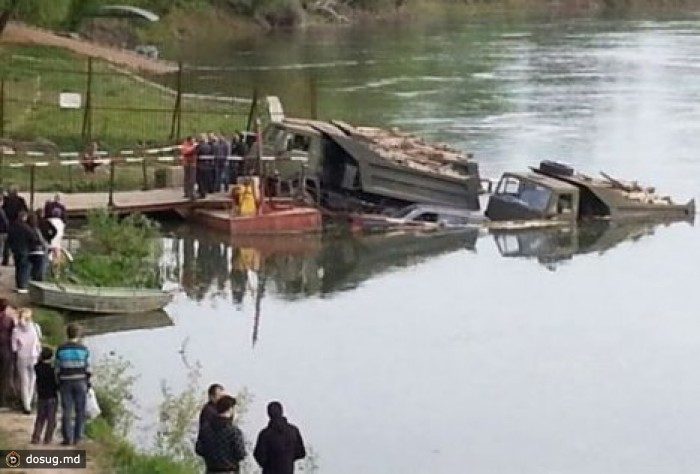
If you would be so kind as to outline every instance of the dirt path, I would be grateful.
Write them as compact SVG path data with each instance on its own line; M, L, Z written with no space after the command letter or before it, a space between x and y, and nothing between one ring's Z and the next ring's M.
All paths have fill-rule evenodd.
M103 59L112 63L127 67L130 69L160 74L177 71L177 64L148 58L131 51L104 46L84 40L60 36L50 31L14 22L10 22L3 34L1 41L11 43L28 43L65 48L79 54Z
M26 415L20 413L10 412L4 412L0 414L0 434L3 446L0 446L1 449L23 450L26 449L59 449L63 450L71 448L61 446L59 440L60 436L56 437L53 445L48 446L44 445L30 445L29 441L33 427L34 420L34 416ZM86 449L88 458L86 469L62 469L57 472L81 474L95 474L107 472L97 466L94 448L88 440L84 445L81 445L79 449ZM11 472L34 474L50 474L57 471L56 469L44 470L46 469L32 469L27 471L20 470Z

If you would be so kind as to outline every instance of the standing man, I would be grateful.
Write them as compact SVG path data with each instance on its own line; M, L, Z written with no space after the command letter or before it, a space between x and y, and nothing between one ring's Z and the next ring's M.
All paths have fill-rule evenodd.
M27 223L28 215L26 211L20 211L15 221L11 223L8 234L7 245L12 251L15 269L15 275L16 291L21 294L28 294L28 285L30 278L30 253L34 250L41 247L41 240L38 233Z
M254 450L254 458L262 469L262 474L294 474L294 461L302 459L307 456L301 435L297 427L288 423L283 414L283 408L280 402L274 401L267 405L267 412L270 420L267 427L260 432Z
M62 427L63 445L76 445L81 441L85 419L85 407L90 375L89 358L89 351L79 340L81 336L81 326L71 322L66 328L66 334L68 341L62 344L57 348L55 356L55 367L59 385L62 413ZM73 414L75 414L75 423L73 424Z
M217 401L224 395L224 389L222 385L215 383L208 388L208 402L203 407L200 413L199 420L199 428L198 432L201 433L203 426L209 423L217 416L216 405Z
M243 434L239 428L233 424L234 411L236 400L230 396L224 394L216 403L217 416L212 419L210 423L204 425L196 444L196 453L204 458L207 474L217 473L236 474L240 473L240 463L246 456Z
M57 217L61 219L65 224L67 221L67 211L65 205L61 201L61 197L59 193L55 193L52 200L47 200L45 204L43 214L44 218Z
M219 144L218 141L218 137L213 133L209 133L208 137L210 149L210 158L207 162L207 185L208 193L216 193L216 185L218 181L217 169L216 164L216 156L218 153Z
M195 198L196 168L195 144L192 136L188 136L181 145L180 150L184 172L184 178L183 182L184 186L184 197L192 200Z
M245 159L249 151L247 146L241 133L237 131L232 138L231 151L232 155L241 158L234 162L233 170L231 174L233 177L231 182L235 183L237 178L245 174Z
M201 134L195 150L196 158L196 178L198 197L202 199L206 197L208 185L208 170L212 155L212 148L208 141L206 134Z
M28 212L28 207L25 200L18 193L18 188L14 185L10 187L8 194L3 201L3 209L10 225L15 222L21 211ZM3 250L2 259L2 266L8 266L9 264L10 248L6 245Z
M228 192L230 180L229 174L228 158L231 153L231 146L230 144L223 134L218 136L218 145L216 159L217 172L219 176L219 180L217 183L216 188L217 192L223 191Z

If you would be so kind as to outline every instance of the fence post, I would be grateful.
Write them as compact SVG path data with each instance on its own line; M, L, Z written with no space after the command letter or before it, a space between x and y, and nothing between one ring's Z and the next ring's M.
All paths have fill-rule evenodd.
M86 96L82 128L81 136L83 140L90 140L92 137L92 91L93 69L93 59L89 56L87 66L87 73Z
M143 188L141 188L145 191L149 189L148 177L147 170L147 160L145 156L144 156L141 163L142 163Z
M68 164L70 165L66 165L68 173L69 192L73 192L74 188L73 178L73 174L72 169L73 169L72 165Z
M29 207L32 211L34 209L35 193L35 175L36 167L33 163L30 167L30 186L29 184L30 192L30 203Z
M115 169L115 164L114 160L110 160L109 179L109 186L108 203L107 205L110 210L114 207L114 202L113 195L114 191Z
M0 81L0 138L4 138L5 134L5 78L3 77Z
M182 61L178 61L177 86L177 91L175 104L173 110L171 125L170 139L181 138L181 128L182 106L182 85L183 65Z
M254 118L257 108L258 92L257 88L254 87L252 100L247 122L246 131L252 131L252 129Z

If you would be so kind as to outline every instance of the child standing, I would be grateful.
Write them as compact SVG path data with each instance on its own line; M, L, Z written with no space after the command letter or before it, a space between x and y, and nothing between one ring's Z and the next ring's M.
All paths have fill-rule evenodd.
M58 386L54 370L50 363L53 356L53 350L47 347L43 347L40 356L39 362L35 365L36 381L38 400L37 416L31 441L32 445L40 442L43 429L46 424L46 431L44 437L44 444L51 444L56 425Z

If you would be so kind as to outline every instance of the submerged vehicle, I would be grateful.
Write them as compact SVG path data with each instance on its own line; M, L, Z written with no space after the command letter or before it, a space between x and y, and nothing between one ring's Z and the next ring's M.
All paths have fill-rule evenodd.
M497 186L495 193L490 197L485 214L492 221L518 221L531 220L557 224L571 224L581 220L598 219L681 219L694 220L695 212L695 201L691 200L685 204L674 203L670 197L656 195L654 188L643 187L636 183L625 183L602 173L603 179L598 179L576 172L566 165L555 162L543 161L538 168L531 168L531 173L504 173Z
M414 204L389 214L354 214L350 216L350 226L352 231L371 232L383 232L403 230L422 230L427 231L440 229L461 228L476 226L484 221L483 216L476 211L446 206L423 204Z
M277 179L290 183L290 188L300 184L311 192L324 208L340 211L398 209L414 203L444 205L478 210L481 185L477 163L470 154L464 154L441 144L429 144L422 139L393 129L389 130L367 127L355 127L343 122L285 118L270 123L263 134L263 155L275 159L269 160ZM300 175L299 161L306 161L304 174Z

